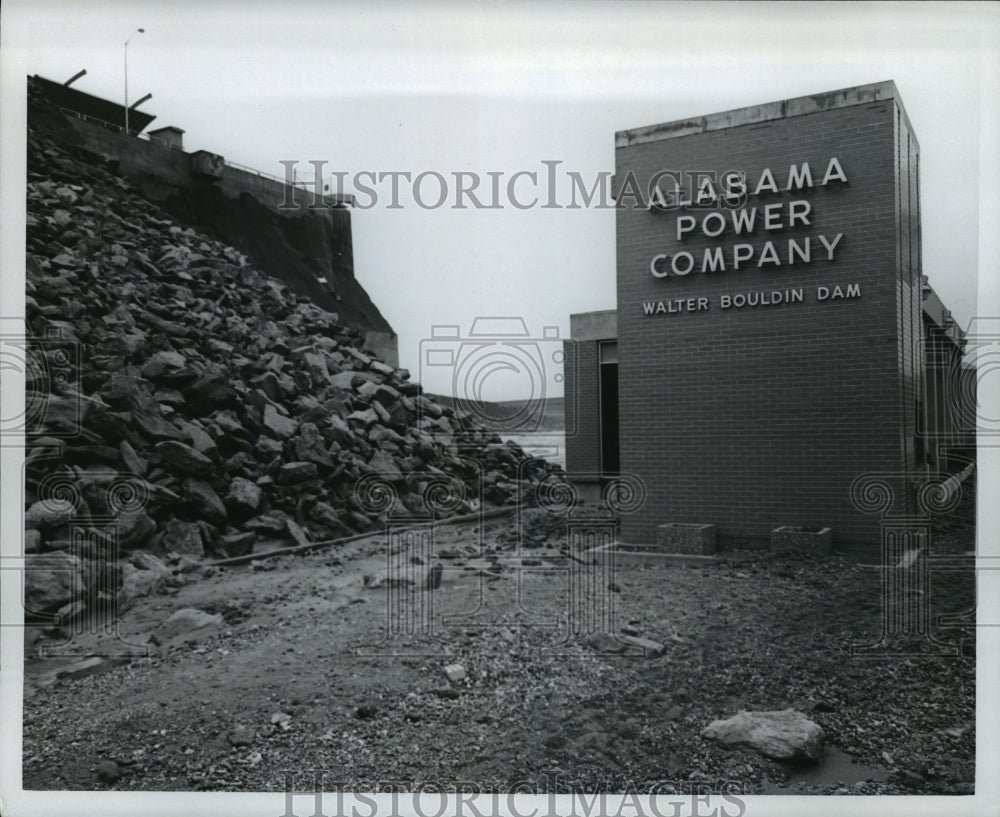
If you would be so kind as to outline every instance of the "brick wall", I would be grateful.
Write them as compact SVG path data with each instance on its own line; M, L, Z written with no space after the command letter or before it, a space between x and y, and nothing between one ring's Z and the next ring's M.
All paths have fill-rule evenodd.
M724 540L763 540L777 524L830 525L841 544L879 545L879 517L858 512L848 494L853 480L866 473L885 474L896 498L895 513L910 510L905 475L914 471L914 435L921 366L917 365L921 328L917 145L896 99L880 99L658 140L621 145L616 149L616 183L620 185L630 169L641 181L662 170L743 170L753 184L764 168L771 168L783 192L750 198L747 207L802 198L811 204L810 225L740 236L707 237L697 230L678 241L675 213L622 208L617 213L619 361L622 469L640 475L649 496L643 509L621 521L624 542L653 543L656 525L666 522L716 522ZM704 273L655 279L648 270L652 256L687 250L700 262L704 249L744 242L755 246L754 262L768 239L777 245L783 264ZM720 310L720 295L796 288L803 290L803 302ZM708 297L709 310L645 316L643 302ZM789 165L809 161L817 186L810 190L784 192ZM812 236L812 263L785 264L786 239ZM859 285L861 298L817 302L816 287ZM830 157L837 157L849 181L818 186ZM815 236L844 234L831 262Z

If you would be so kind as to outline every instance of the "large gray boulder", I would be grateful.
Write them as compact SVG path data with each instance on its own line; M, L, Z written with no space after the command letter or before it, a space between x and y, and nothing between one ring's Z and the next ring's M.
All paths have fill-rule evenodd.
M189 478L184 481L183 488L186 497L202 518L206 519L214 524L225 525L228 519L226 509L222 501L212 487L204 481Z
M281 485L290 485L314 479L318 476L316 463L305 461L283 463L279 468L276 475L276 481Z
M156 531L156 524L143 508L122 511L117 518L118 547L128 550L144 545L153 535Z
M189 522L171 518L167 523L164 531L163 546L167 551L198 556L204 555L204 542L201 530L196 522Z
M25 511L24 524L25 528L43 529L60 526L69 522L76 513L76 509L72 502L56 499L37 501Z
M787 709L782 711L740 712L731 718L713 721L702 732L703 737L728 745L749 748L775 760L799 762L816 761L822 756L824 734L821 727L796 710Z
M129 609L137 598L154 595L165 586L165 577L157 571L139 568L130 563L126 563L122 567L121 581L117 598L119 612Z
M258 486L249 480L242 477L234 477L229 484L229 489L225 501L225 505L230 515L234 520L241 521L253 516L259 508L261 501L261 492Z
M292 441L299 460L311 462L323 467L334 468L337 464L326 448L326 444L316 425L310 422L303 422L300 427L298 436Z
M79 558L66 552L58 551L30 557L27 561L24 576L24 604L26 611L39 612L57 609L68 603L81 600L80 594L83 590L83 564Z
M298 422L291 418L278 412L276 408L270 404L264 407L263 420L263 426L280 439L286 439L294 435L298 428Z

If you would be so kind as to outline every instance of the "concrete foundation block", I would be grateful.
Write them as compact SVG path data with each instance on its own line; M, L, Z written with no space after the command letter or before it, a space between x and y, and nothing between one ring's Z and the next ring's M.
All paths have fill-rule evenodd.
M701 555L713 555L716 551L716 526L712 524L688 523L668 523L657 527L657 543L660 550L665 552Z
M831 551L833 542L833 533L830 527L781 526L771 531L771 547L774 552L787 552L791 551L815 554L826 554Z

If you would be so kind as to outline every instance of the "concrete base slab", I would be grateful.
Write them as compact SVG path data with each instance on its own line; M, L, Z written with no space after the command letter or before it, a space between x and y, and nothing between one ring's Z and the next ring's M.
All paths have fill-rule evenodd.
M585 552L593 558L609 552L613 554L615 564L619 566L641 566L662 567L695 566L717 563L721 560L715 555L706 555L671 553L649 550L630 550L620 545L612 544L590 549Z
M716 552L717 530L715 524L701 523L672 523L661 524L657 528L657 543L660 550L675 554L711 555Z

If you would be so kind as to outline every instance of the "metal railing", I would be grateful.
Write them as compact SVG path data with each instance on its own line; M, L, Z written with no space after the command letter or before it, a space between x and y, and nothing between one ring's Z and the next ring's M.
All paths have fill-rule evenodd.
M307 182L296 179L289 181L286 177L282 177L233 162L225 160L226 165L235 169L277 182L283 185L290 185L304 192L313 193L314 182ZM321 199L325 202L331 202L335 204L343 204L352 205L355 197L351 194L339 194L321 194Z
M81 120L95 124L122 135L126 135L124 126L114 124L102 119L84 114L67 108L59 108L62 112ZM143 133L131 134L136 138L173 149L183 151L183 146Z
M113 131L120 133L124 133L124 127L120 125L115 125L99 118L86 115L68 108L60 107L62 112L81 120L94 123Z
M233 168L261 177L276 181L282 184L290 183L284 178L237 163L226 160L226 165ZM304 188L304 183L293 181L291 185Z

